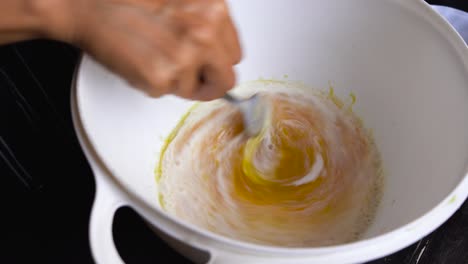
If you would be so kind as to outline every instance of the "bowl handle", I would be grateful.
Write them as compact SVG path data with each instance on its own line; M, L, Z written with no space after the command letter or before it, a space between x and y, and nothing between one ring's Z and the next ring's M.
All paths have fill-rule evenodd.
M117 209L125 205L125 204L116 191L111 188L110 180L103 176L101 171L95 167L93 167L96 181L96 193L90 219L89 236L91 249L93 257L96 263L101 264L115 264L124 263L119 254L115 246L113 238L112 230L114 215Z

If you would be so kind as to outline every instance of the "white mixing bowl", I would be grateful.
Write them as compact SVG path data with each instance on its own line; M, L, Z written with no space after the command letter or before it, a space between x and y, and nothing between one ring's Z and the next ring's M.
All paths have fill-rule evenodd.
M201 229L166 214L159 206L154 171L163 140L192 102L169 96L158 99L149 99L85 55L76 75L76 85L72 98L74 120L79 137L96 177L97 193L90 224L90 239L95 260L100 263L121 263L113 242L111 228L114 211L124 204L132 207L170 243L179 251L198 262L221 263L358 263L384 256L410 245L438 227L458 209L468 195L467 163L468 159L468 49L457 33L422 0L236 0L229 3L242 40L245 58L237 69L240 82L257 79L261 77L281 79L287 74L289 80L298 80L312 87L327 88L329 81L333 83L336 93L343 96L354 91L358 100L355 109L367 126L372 129L383 159L386 180L382 202L375 220L361 240L349 244L327 247L294 249L256 245L233 240Z

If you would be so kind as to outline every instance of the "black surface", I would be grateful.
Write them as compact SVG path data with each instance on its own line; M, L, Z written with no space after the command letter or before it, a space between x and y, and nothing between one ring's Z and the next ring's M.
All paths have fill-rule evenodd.
M92 263L88 240L88 220L94 194L94 180L91 172L77 142L70 119L69 90L72 76L79 54L77 50L67 45L46 41L35 41L9 46L0 47L0 200L2 204L0 218L0 263ZM386 258L372 262L389 264L412 263L426 264L441 263L468 263L468 202L446 223L430 235L412 246ZM117 246L126 263L190 263L167 246L147 228L140 218L131 209L123 208L117 214L114 226L114 233ZM451 5L468 11L465 0L431 1L433 3Z

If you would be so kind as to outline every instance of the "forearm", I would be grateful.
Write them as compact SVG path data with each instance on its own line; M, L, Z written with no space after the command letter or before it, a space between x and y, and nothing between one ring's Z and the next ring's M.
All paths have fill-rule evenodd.
M19 41L41 37L43 33L41 29L42 28L40 16L35 11L35 9L31 2L34 1L43 1L41 0L0 0L0 45Z

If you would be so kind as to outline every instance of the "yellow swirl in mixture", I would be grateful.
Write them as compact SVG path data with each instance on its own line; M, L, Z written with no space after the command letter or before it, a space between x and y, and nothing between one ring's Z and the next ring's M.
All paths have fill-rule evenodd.
M334 96L326 96L320 93L307 93L298 89L272 89L258 93L268 106L268 119L261 133L257 137L249 138L243 133L242 117L236 108L222 101L202 103L192 110L180 126L176 129L161 158L159 172L160 194L166 211L184 220L217 233L240 240L263 244L294 247L334 245L354 240L366 229L379 201L380 171L380 159L371 138L353 112Z

